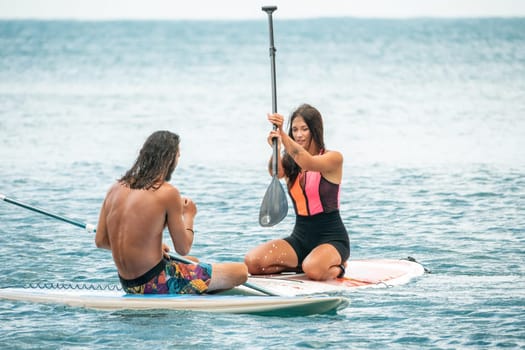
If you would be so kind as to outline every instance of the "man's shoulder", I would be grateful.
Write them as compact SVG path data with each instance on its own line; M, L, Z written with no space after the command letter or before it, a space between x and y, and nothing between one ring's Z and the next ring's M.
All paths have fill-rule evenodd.
M176 187L171 184L167 182L165 182L155 191L159 194L167 195L171 196L176 195L180 196L180 192L179 191Z
M121 190L123 186L122 186L120 182L117 181L111 185L107 191L108 195L119 191Z

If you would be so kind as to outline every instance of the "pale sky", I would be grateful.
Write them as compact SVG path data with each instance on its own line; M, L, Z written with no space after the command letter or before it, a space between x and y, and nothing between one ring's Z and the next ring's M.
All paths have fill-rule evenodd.
M421 17L525 17L525 0L269 0L265 1L253 0L94 0L0 0L0 18L9 19L27 18L50 19L258 19L265 18L261 10L262 5L274 5L279 6L274 18L300 18L345 16L358 17L386 17L390 18Z

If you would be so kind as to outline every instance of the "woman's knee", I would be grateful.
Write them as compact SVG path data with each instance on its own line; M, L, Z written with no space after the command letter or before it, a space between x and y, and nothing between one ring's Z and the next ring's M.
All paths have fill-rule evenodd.
M325 280L327 280L326 275L328 271L326 267L320 264L310 264L306 261L304 261L302 267L303 271L310 280L320 281Z
M252 274L258 274L260 271L260 259L259 259L253 254L247 253L244 259L244 264L246 267L248 272Z

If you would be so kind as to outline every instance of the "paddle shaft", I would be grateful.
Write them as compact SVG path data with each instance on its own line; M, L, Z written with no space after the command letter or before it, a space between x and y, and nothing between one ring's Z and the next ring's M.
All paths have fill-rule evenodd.
M269 29L269 53L271 61L271 79L272 101L272 113L277 113L277 103L276 82L276 78L275 57L276 49L274 45L273 24L273 20L272 13L278 8L275 6L265 6L261 9L267 13L268 17ZM274 176L277 176L278 168L277 160L278 158L278 149L277 140L275 137L272 141L273 152L272 161L272 171ZM273 128L275 131L278 127L274 124Z
M27 204L0 194L0 199L8 203L39 213L59 220L85 229L89 232L96 232L96 228L93 224L88 224L72 219L66 217L61 215L55 214L43 209L33 206ZM272 296L279 296L263 288L252 284L248 282L242 284L246 287L267 295ZM170 254L170 258L187 264L196 264L192 261L182 257L176 256Z
M86 229L89 232L96 232L96 229L94 225L84 223L67 217L52 213L46 210L33 206L24 203L8 197L0 193L0 199L4 201L35 212L69 223L78 227Z

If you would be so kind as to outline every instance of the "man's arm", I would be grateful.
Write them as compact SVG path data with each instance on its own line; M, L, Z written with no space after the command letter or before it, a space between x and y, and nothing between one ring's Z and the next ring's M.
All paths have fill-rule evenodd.
M175 187L168 185L165 190L163 198L166 208L168 229L176 252L181 255L187 255L191 248L193 241L193 219L196 214L196 206L190 199L182 198L179 192Z
M100 248L105 249L111 250L111 247L107 231L106 222L106 215L107 217L106 209L106 205L107 195L106 198L102 204L97 225L95 240L96 247Z

